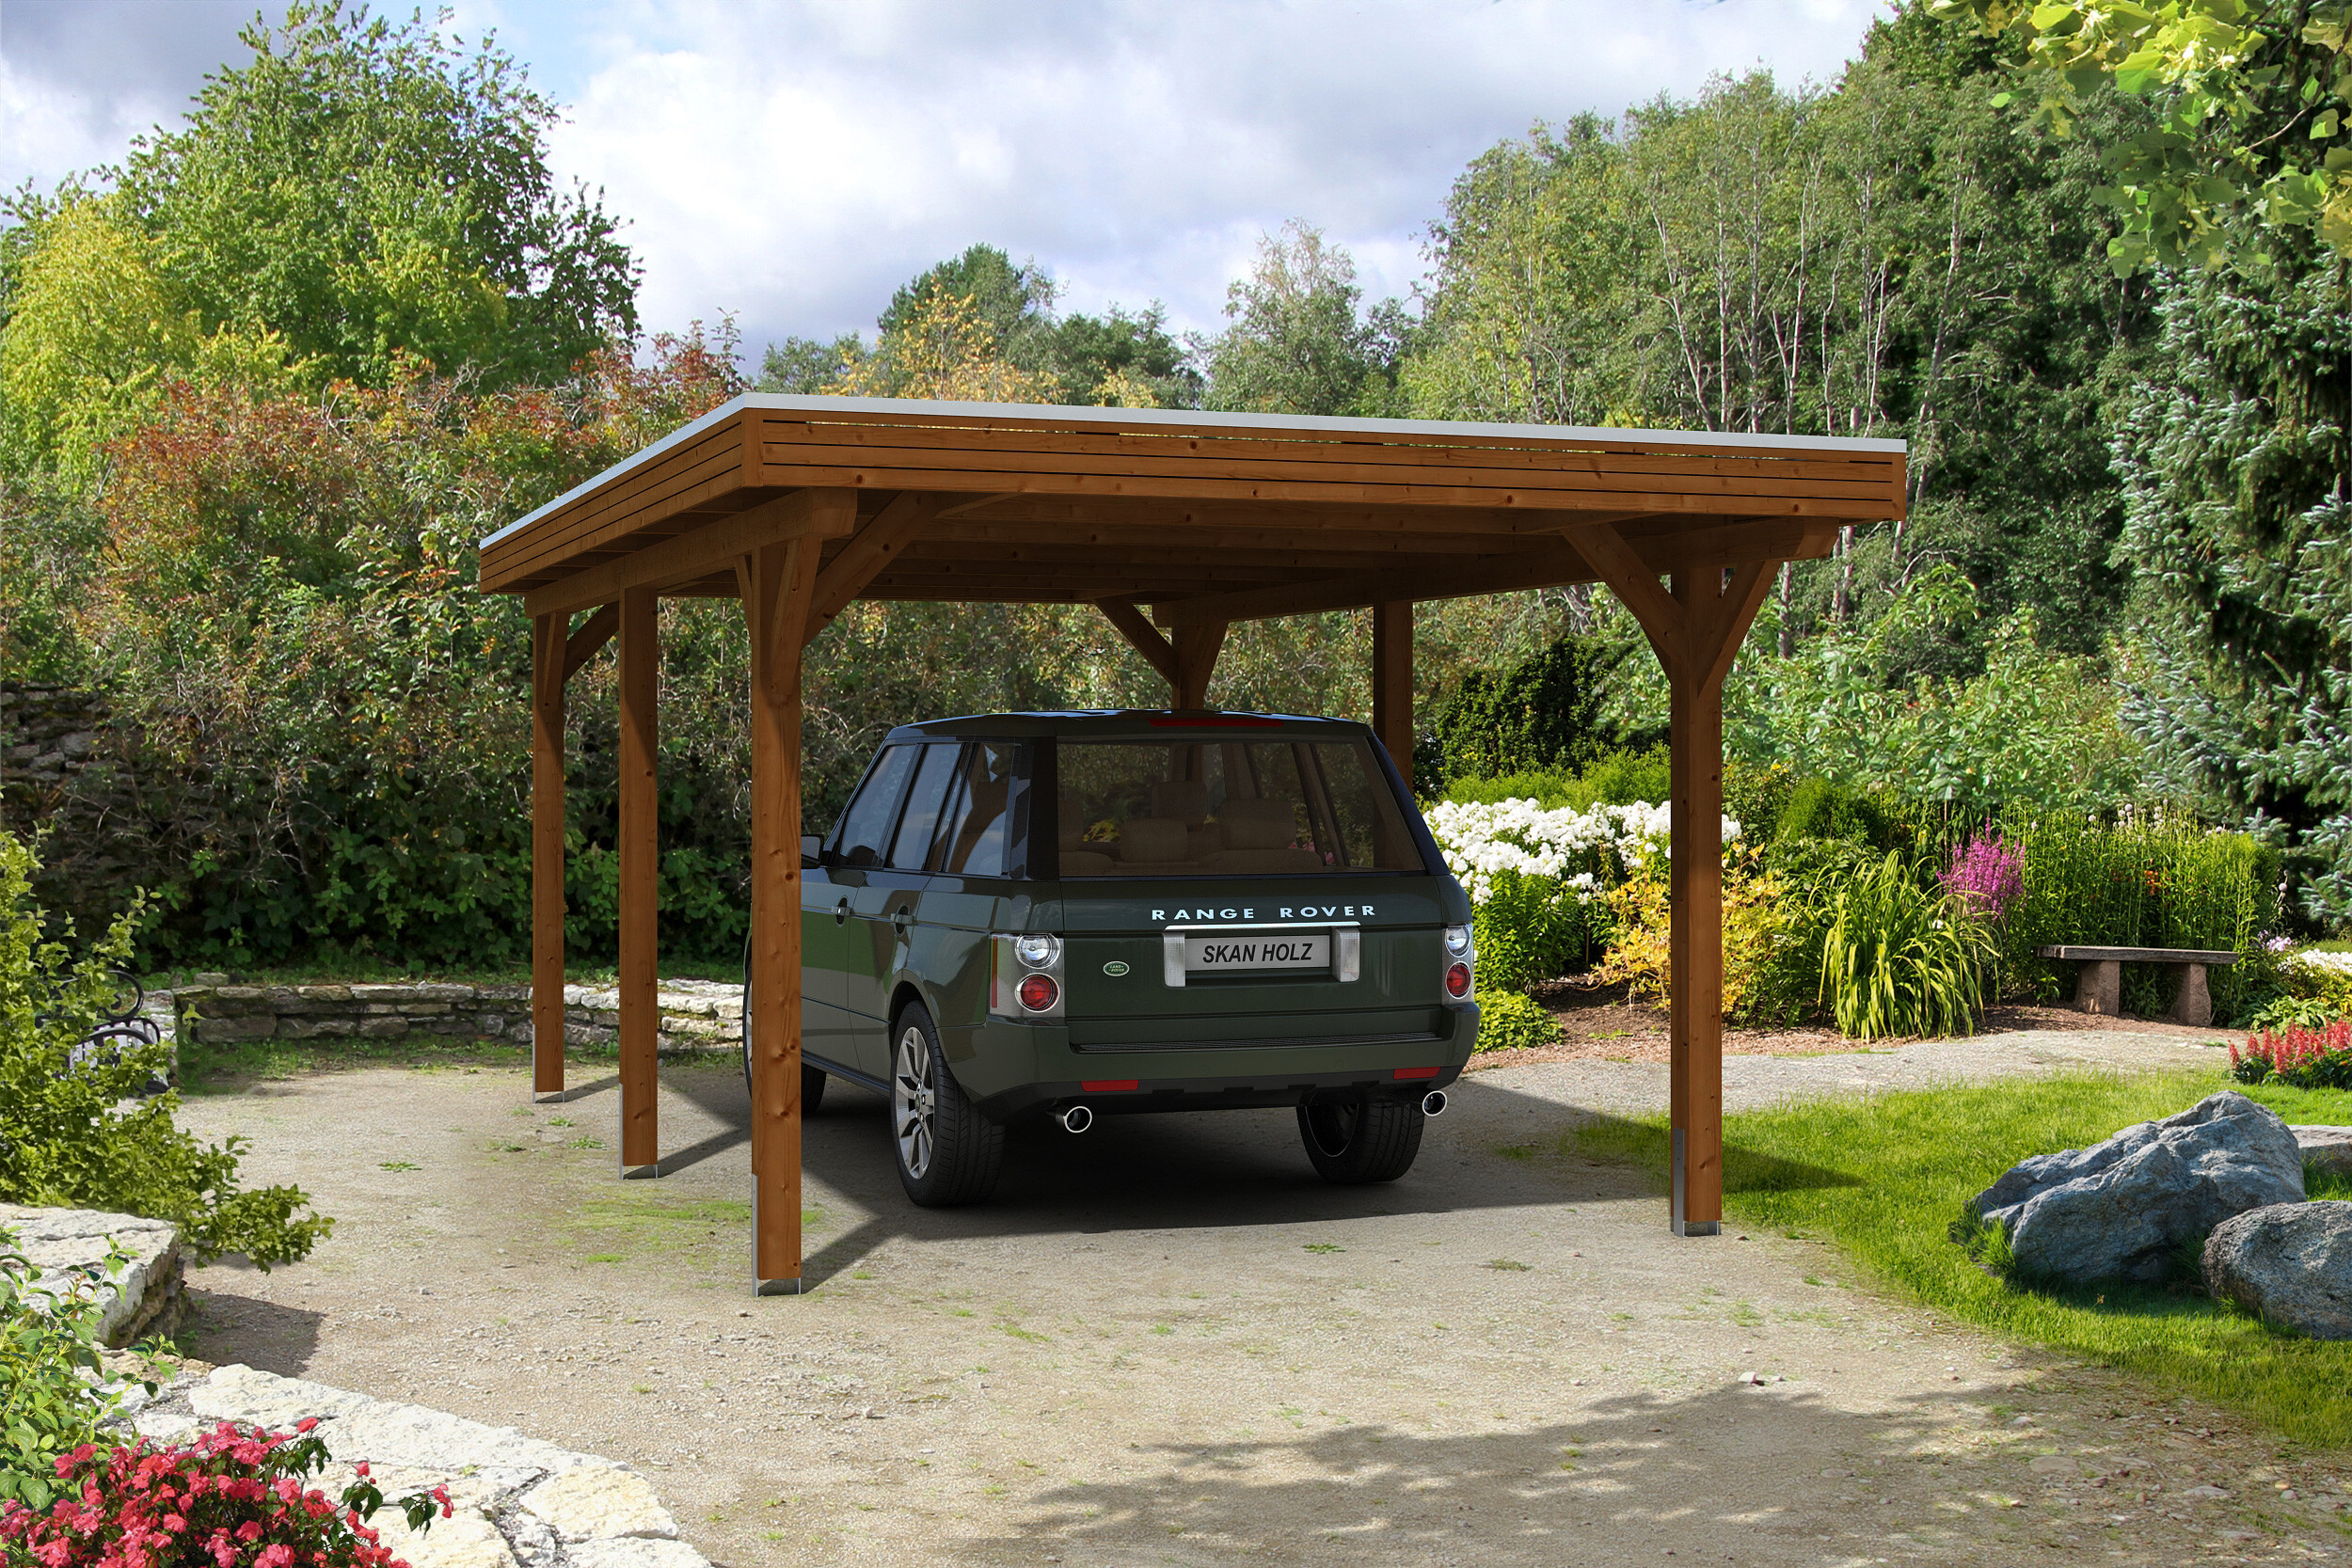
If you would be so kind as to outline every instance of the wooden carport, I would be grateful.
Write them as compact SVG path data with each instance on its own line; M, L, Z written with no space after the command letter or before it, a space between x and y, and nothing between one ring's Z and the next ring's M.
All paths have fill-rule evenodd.
M802 650L850 602L864 599L1086 603L1096 607L1169 685L1173 707L1204 707L1219 648L1233 623L1295 613L1372 608L1375 728L1410 778L1414 602L1594 581L1606 583L1642 625L1672 687L1672 1227L1677 1235L1714 1234L1721 1216L1721 693L1729 664L1783 561L1827 557L1841 527L1904 515L1902 442L751 394L734 400L483 542L483 590L522 594L534 625L533 873L534 1092L563 1092L564 682L608 638L620 637L620 1073L623 1174L656 1174L657 605L660 595L740 597L751 635L753 1149L755 1287L764 1294L797 1291L802 1268L800 1119L800 745Z

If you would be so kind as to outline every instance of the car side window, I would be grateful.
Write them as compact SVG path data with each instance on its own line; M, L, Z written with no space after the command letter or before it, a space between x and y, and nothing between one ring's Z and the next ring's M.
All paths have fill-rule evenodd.
M924 746L922 759L914 777L886 864L896 869L925 870L935 831L956 770L955 764L961 747L953 743Z
M958 785L941 831L941 870L977 877L1004 876L1009 825L1009 807L1015 754L1011 744L977 741L967 748Z
M881 863L882 845L896 819L906 783L921 747L901 744L883 749L843 818L835 851L841 863L851 866L872 866Z

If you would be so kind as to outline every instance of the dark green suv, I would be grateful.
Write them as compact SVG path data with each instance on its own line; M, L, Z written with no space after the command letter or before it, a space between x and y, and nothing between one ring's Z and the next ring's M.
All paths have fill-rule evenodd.
M1383 1181L1403 1175L1471 1050L1476 1027L1469 906L1385 752L1364 724L1323 719L1230 713L1125 711L997 715L906 725L888 735L831 835L803 843L803 1106L815 1109L830 1073L886 1095L900 1180L919 1205L980 1201L997 1180L1006 1124L1037 1116L1081 1132L1100 1115L1290 1104L1316 1170L1334 1182Z

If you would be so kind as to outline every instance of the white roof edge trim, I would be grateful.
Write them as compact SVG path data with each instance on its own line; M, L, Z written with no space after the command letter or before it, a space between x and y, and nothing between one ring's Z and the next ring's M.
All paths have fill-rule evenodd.
M485 548L639 463L745 409L813 413L922 415L926 412L959 419L1011 418L1061 423L1177 427L1423 436L1471 436L1549 442L1604 441L1730 452L1804 450L1898 454L1908 451L1902 439L1732 434L1659 430L1643 427L1600 427L1476 421L1416 420L1045 404L1026 404L879 398L835 398L753 392L742 394L632 454L481 541Z

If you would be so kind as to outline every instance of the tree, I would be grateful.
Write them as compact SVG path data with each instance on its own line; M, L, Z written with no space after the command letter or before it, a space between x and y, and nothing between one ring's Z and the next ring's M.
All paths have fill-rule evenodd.
M2167 281L2162 354L2115 441L2125 485L2126 527L2117 554L2129 560L2138 579L2133 624L2140 657L2126 678L2126 718L2149 738L2165 783L2289 829L2312 857L2301 903L2311 916L2339 924L2352 919L2352 442L2345 434L2352 418L2352 340L2344 312L2347 263L2302 239L2312 253L2295 270L2205 269Z
M1051 402L1055 385L1047 375L1013 365L1001 352L1002 338L989 315L989 308L972 294L956 293L947 277L932 277L921 296L893 301L877 350L848 366L841 378L823 388L835 395L1006 403Z
M1432 226L1432 277L1421 341L1400 370L1402 386L1414 412L1427 418L1596 425L1642 423L1647 413L1633 363L1647 251L1645 230L1633 221L1622 148L1613 121L1582 115L1559 130L1537 124L1524 141L1504 142L1477 157L1454 184L1445 216Z
M183 127L139 139L119 175L121 219L152 239L155 268L180 307L194 312L199 332L277 333L319 375L386 386L401 355L475 373L485 385L554 382L606 341L634 333L636 266L597 198L559 190L547 163L545 135L558 109L527 85L521 67L487 40L468 54L418 16L398 25L338 0L301 0L275 31L257 23L241 35L252 59L211 78Z
M856 333L845 333L830 342L794 335L767 347L755 390L798 395L820 395L826 387L845 380L866 356L866 347Z
M2108 86L2158 106L2158 123L2144 135L2108 142L2103 150L2114 180L2099 195L2122 220L2108 255L2120 275L2157 265L2217 264L2237 254L2265 257L2282 236L2305 230L2341 256L2352 253L2352 7L2344 0L2125 0L2118 5L2081 0L1932 0L1929 8L1941 17L1970 20L2008 40L2031 70L2041 121L2061 135L2074 132L2086 100Z
M1396 307L1359 312L1360 293L1350 254L1327 241L1321 230L1294 218L1278 234L1263 237L1250 275L1230 285L1225 312L1232 325L1201 345L1208 368L1207 405L1219 409L1315 415L1382 412L1393 382L1405 325Z
M1043 369L1055 325L1052 306L1059 289L1050 275L1033 261L1014 264L1006 251L986 244L975 244L956 258L937 263L898 289L876 323L883 340L923 328L939 297L953 297L969 301L969 319L986 354L1032 372Z

